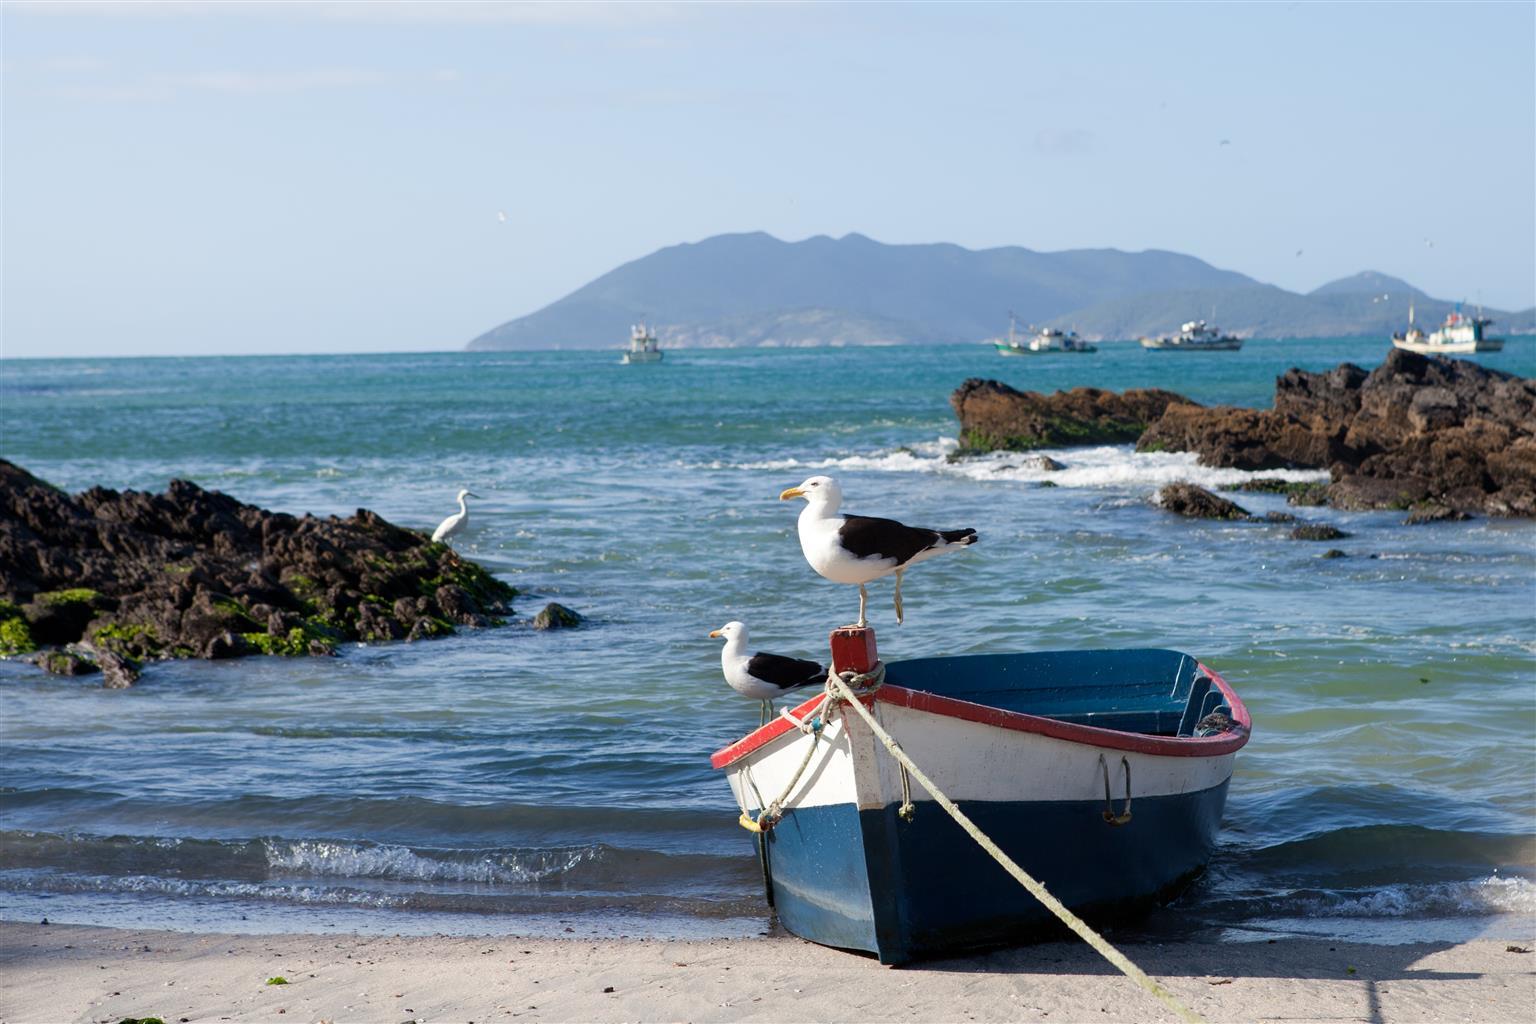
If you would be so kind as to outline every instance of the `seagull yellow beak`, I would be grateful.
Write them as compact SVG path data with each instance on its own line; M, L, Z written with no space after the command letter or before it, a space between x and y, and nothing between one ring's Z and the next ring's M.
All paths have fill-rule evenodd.
M783 490L780 495L780 500L787 500L798 497L804 497L805 493L801 488L796 487Z
M710 632L708 636L712 638L717 638L723 635L722 630L717 629Z

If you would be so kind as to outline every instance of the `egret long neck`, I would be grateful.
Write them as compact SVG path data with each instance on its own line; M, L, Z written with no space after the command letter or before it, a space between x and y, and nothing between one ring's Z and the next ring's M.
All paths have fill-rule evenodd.
M458 502L460 509L460 516L467 516L467 508L465 496L461 494L458 498Z

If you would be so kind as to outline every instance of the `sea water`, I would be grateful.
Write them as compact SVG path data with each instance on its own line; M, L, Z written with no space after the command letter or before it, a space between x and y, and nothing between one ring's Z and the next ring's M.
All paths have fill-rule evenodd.
M428 642L348 646L335 658L156 663L126 692L0 662L0 918L197 929L641 935L753 935L768 922L753 845L708 754L757 725L758 708L724 686L711 629L740 618L759 649L823 659L828 629L855 617L857 593L814 576L797 548L794 505L776 495L814 472L838 476L850 510L980 533L979 545L915 568L905 582L906 625L895 625L886 581L871 588L883 657L1164 645L1197 655L1234 685L1254 715L1253 739L1238 756L1220 845L1210 871L1176 904L1144 926L1249 937L1299 931L1391 940L1528 932L1536 902L1536 523L1493 519L1404 527L1401 513L1290 509L1352 534L1330 545L1293 541L1286 525L1181 520L1151 504L1156 487L1179 478L1219 487L1256 475L1198 467L1191 456L1110 446L1049 451L1068 468L1048 476L1010 453L950 462L957 427L947 397L968 376L995 377L1022 389L1166 387L1203 402L1266 406L1284 369L1379 364L1387 349L1380 340L1251 341L1240 353L1151 353L1109 344L1094 354L1000 360L988 347L671 351L663 364L625 368L611 351L0 362L0 453L59 486L160 489L177 476L283 512L345 515L362 506L425 530L453 511L459 487L482 494L458 547L522 590L511 625ZM534 633L525 619L553 599L589 617L578 631ZM1520 338L1483 364L1536 375L1536 340ZM1287 508L1278 496L1238 494L1255 514Z

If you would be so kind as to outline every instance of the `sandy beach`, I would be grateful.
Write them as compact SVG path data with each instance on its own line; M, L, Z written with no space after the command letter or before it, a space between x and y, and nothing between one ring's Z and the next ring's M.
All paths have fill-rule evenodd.
M215 1021L447 1022L532 1021L1158 1021L1172 1016L1081 944L1052 943L896 969L785 936L733 941L685 941L343 936L247 936L7 923L0 927L0 1019L7 1023L118 1020L156 1015L168 1023ZM1287 938L1271 942L1128 944L1125 951L1209 1021L1525 1021L1536 1004L1536 954L1509 951L1506 940L1386 946Z

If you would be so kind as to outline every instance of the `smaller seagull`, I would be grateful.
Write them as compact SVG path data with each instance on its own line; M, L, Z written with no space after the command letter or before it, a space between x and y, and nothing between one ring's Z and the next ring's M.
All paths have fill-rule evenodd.
M1231 144L1231 141L1228 139L1221 139L1218 146L1227 146Z
M460 511L444 519L435 529L431 538L433 542L443 542L462 531L469 521L469 513L465 501L465 497L473 497L479 499L479 495L474 494L466 489L461 489L457 496Z
M1304 250L1302 249L1298 249L1295 254L1296 257L1302 257Z
M749 655L746 647L748 635L747 627L739 621L732 621L708 634L713 638L725 638L721 656L722 668L727 682L736 691L746 697L759 700L762 706L760 724L766 723L773 711L772 700L791 690L825 681L827 673L823 666L814 661L761 652Z
M506 223L508 219L505 211L497 211L497 220L501 223Z

